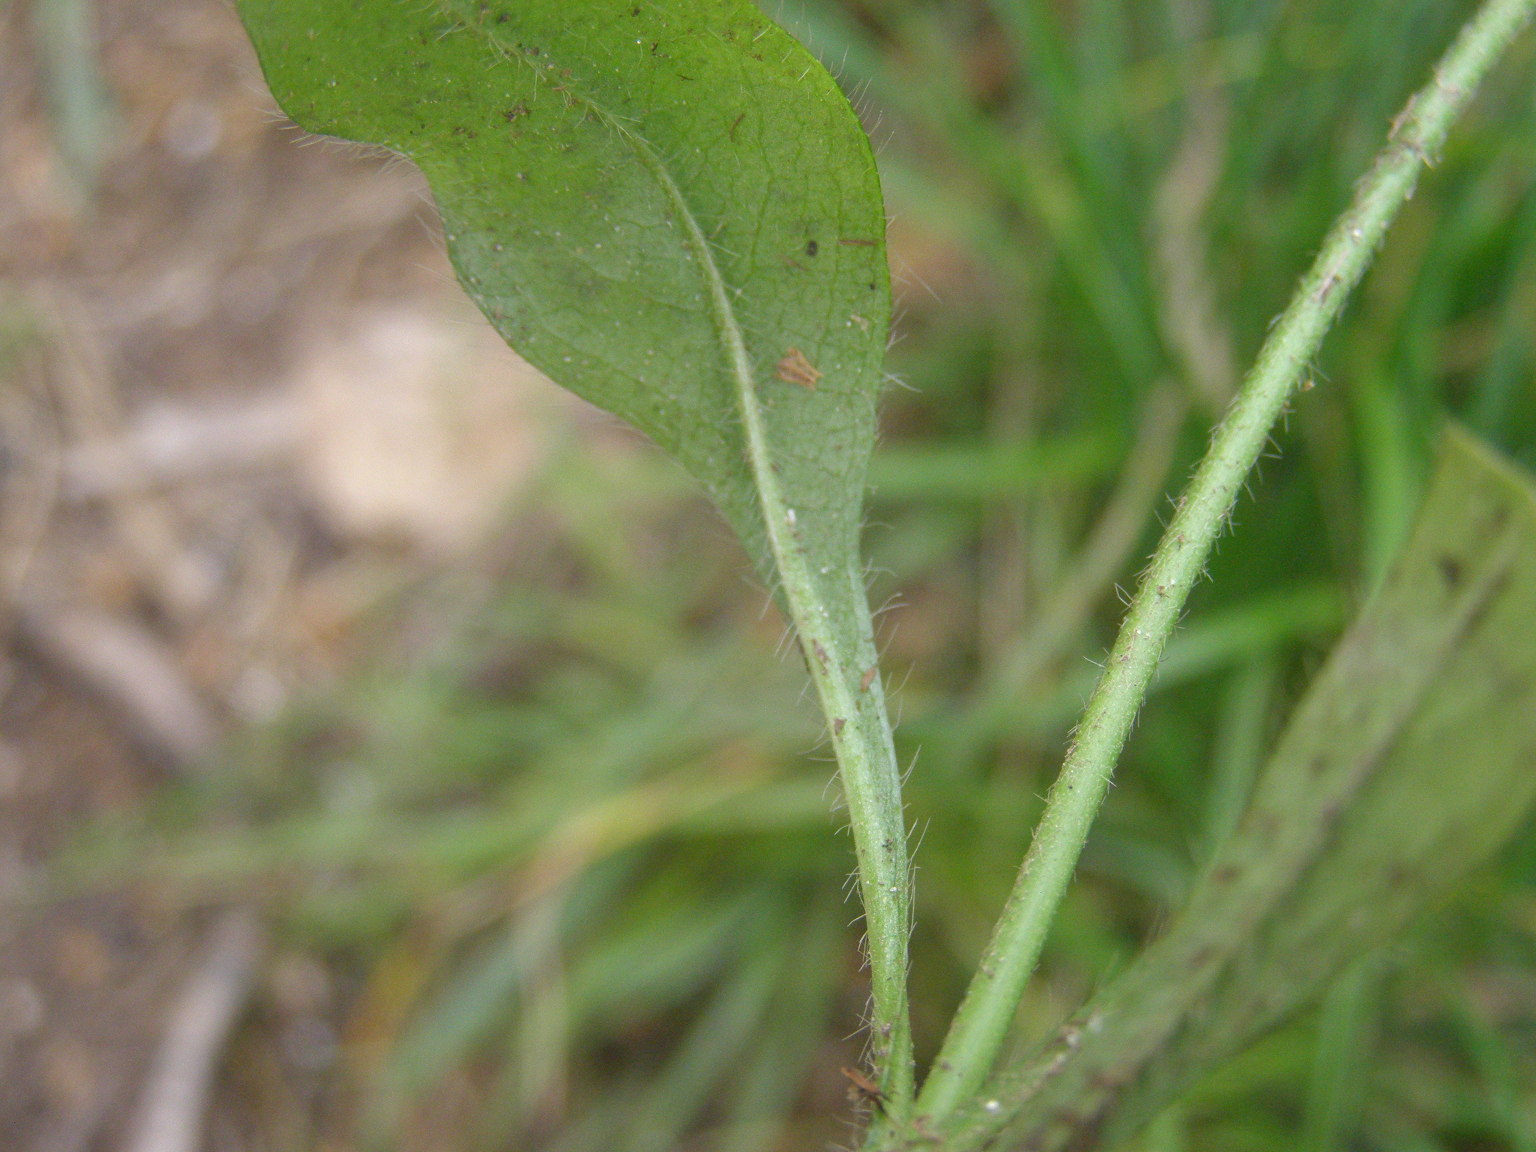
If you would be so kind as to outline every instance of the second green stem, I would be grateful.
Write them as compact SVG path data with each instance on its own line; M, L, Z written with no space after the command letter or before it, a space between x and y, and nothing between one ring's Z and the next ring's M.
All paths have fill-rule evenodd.
M1358 283L1393 218L1412 193L1420 169L1439 152L1451 124L1492 63L1536 8L1536 0L1488 0L1442 59L1431 82L1410 100L1381 152L1270 335L1187 488L1143 578L1069 748L1017 880L915 1108L919 1123L936 1122L982 1086L1005 1040L1118 759L1167 640L1250 471L1351 289Z

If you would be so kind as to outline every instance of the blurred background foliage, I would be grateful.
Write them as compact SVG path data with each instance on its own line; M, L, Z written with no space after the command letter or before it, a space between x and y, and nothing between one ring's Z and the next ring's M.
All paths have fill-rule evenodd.
M129 834L140 875L200 900L258 900L289 939L340 973L336 1063L313 1096L277 1076L249 1075L276 1147L615 1150L810 1148L852 1139L841 1065L857 1064L865 987L831 762L797 656L727 533L683 480L651 453L592 453L573 440L552 455L511 516L510 546L379 611L394 639L342 687L237 740L231 769L170 794ZM1322 0L797 0L769 12L816 49L855 99L876 143L890 210L901 313L865 539L908 784L918 892L912 987L920 1054L931 1054L1011 880L1070 728L1165 508L1297 278L1403 104L1472 7L1465 2ZM1044 1034L1155 931L1242 807L1250 779L1299 690L1397 547L1417 502L1436 429L1452 416L1530 467L1536 455L1536 41L1528 34L1502 64L1407 209L1296 402L1170 648L1019 1023L1022 1039ZM1536 1151L1536 828L1391 955L1364 958L1323 1005L1222 1071L1143 1135L1144 1149ZM122 853L121 828L96 850Z

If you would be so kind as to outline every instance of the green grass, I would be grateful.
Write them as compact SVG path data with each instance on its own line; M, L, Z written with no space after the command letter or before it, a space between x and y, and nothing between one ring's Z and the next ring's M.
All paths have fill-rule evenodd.
M297 940L350 973L349 1017L377 1021L378 1045L345 1061L359 1105L334 1117L345 1147L445 1147L432 1099L451 1083L474 1107L455 1114L454 1148L805 1149L843 1138L840 1064L856 1062L863 996L847 881L852 856L827 784L832 771L799 665L725 531L659 460L567 454L533 492L492 603L447 612L432 652L397 653L282 728L249 737L240 773L167 805L160 832L176 846L157 876L198 891L259 892ZM931 1054L1002 900L1099 659L1158 523L1111 538L1093 564L1083 556L1117 490L1155 510L1191 468L1229 380L1211 365L1245 366L1401 104L1468 11L1466 3L1299 3L827 3L774 12L821 50L873 123L907 282L891 369L915 390L891 390L866 543L883 626L918 848L913 1000L920 1058ZM1232 818L1286 708L1398 543L1421 490L1434 428L1453 415L1528 466L1536 465L1536 45L1528 34L1500 68L1406 212L1336 333L1193 600L1122 764L1020 1024L1037 1036L1125 961L1162 920ZM1536 833L1527 833L1468 893L1401 946L1345 978L1323 1006L1220 1071L1141 1140L1155 1150L1536 1149ZM1155 395L1172 395L1179 410L1148 478L1119 483ZM1154 210L1171 170L1187 174L1205 155L1213 173L1206 204L1184 219Z

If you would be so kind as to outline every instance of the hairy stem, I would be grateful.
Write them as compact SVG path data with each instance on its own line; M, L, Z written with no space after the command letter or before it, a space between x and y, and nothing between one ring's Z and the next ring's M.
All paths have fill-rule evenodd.
M907 993L910 880L899 772L879 675L872 621L856 553L849 555L845 570L818 581L799 541L800 513L786 502L773 466L769 436L745 342L727 298L727 290L709 260L702 260L710 274L712 304L729 356L750 463L783 596L828 723L853 836L871 974L871 1054L883 1101L880 1122L904 1120L913 1098L914 1076ZM679 211L700 254L709 249L692 215ZM671 188L670 176L662 169L660 177Z
M1189 485L1137 591L1073 739L1015 885L917 1104L916 1117L927 1130L980 1087L997 1057L1073 871L1161 652L1244 482L1351 289L1361 278L1393 217L1411 195L1422 166L1433 162L1453 121L1491 65L1536 8L1536 0L1487 0L1440 62L1430 83L1414 95L1393 125L1388 140L1265 343Z

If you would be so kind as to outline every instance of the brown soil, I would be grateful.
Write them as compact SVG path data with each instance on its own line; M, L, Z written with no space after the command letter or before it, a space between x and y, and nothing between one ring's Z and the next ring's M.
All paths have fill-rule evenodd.
M533 453L529 411L554 402L527 370L471 320L451 279L419 177L401 164L332 142L303 147L273 106L230 7L215 0L107 0L92 11L98 45L49 57L46 14L69 6L36 0L0 12L0 625L0 900L0 1146L11 1152L78 1152L131 1147L135 1112L187 982L207 958L214 910L190 910L144 892L38 900L50 861L93 821L136 810L168 777L217 769L215 748L236 724L265 717L347 665L359 644L360 620L380 593L470 548ZM201 1148L312 1147L305 1117L335 1050L328 975L302 954L267 959L255 1020L235 1042L239 1065L201 1115ZM106 114L99 133L65 127L57 99L70 96ZM102 103L69 70L99 68ZM415 481L391 484L408 453ZM444 404L444 374L460 382Z

